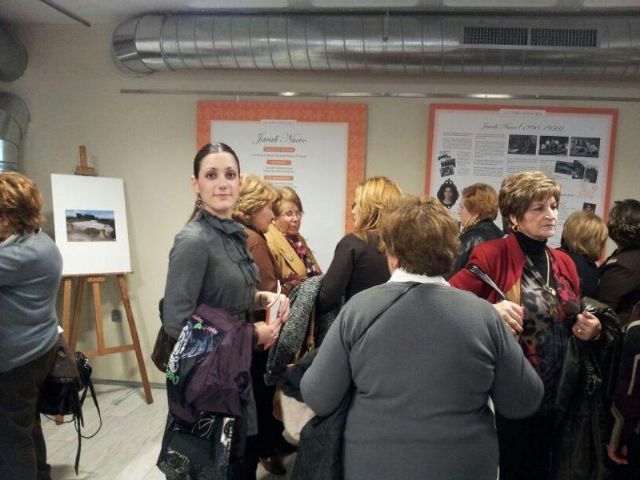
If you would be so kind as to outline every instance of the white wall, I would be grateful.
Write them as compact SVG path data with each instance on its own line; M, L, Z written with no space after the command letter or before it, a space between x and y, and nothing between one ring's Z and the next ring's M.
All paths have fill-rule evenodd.
M32 117L23 150L23 171L38 183L45 197L45 213L50 221L45 229L52 230L50 173L72 173L78 162L78 145L87 145L90 162L102 176L124 177L128 213L133 272L128 278L131 299L145 355L150 354L159 324L157 302L163 294L168 254L175 234L185 222L192 206L193 195L188 181L195 151L196 101L210 97L192 95L122 94L121 89L231 90L240 92L277 91L337 92L342 91L450 93L497 93L600 97L640 97L638 82L564 79L539 79L488 77L433 77L338 74L202 72L157 73L143 78L129 77L117 70L110 59L111 36L115 26L53 26L31 25L18 28L16 32L29 51L29 66L23 77L12 83L0 83L0 89L20 96L28 105ZM391 176L408 193L423 193L426 164L428 99L373 98L346 100L367 103L369 107L366 174ZM639 197L637 153L640 149L640 102L617 102L517 101L516 104L619 108L620 112L612 187L612 199ZM128 353L93 360L96 378L139 380L134 354ZM129 338L125 324L113 324L109 318L110 308L120 308L114 283L103 296L107 342L116 343ZM95 338L90 316L84 315L80 346L92 348ZM149 361L148 367L152 381L163 381ZM331 185L318 185L318 189L328 189ZM315 99L297 99L305 101L326 101Z

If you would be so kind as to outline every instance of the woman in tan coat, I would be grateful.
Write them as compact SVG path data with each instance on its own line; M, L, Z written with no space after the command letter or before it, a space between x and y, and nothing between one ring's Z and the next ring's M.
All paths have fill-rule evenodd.
M233 219L243 225L247 238L247 247L259 271L258 290L276 292L278 281L282 282L281 274L270 251L264 236L274 217L271 204L279 197L277 191L267 182L254 175L245 175L242 180L239 200L233 212ZM265 385L263 380L268 356L268 348L263 351L255 351L252 358L251 371L254 395L256 402L258 427L257 444L257 453L264 468L269 472L276 475L287 474L280 453L289 450L282 436L283 424L272 416L275 387ZM264 311L254 312L254 321L265 321ZM288 293L290 285L283 285L283 293ZM254 472L257 464L250 466Z
M297 284L310 277L321 274L321 269L303 237L299 234L303 212L302 204L296 192L290 186L278 190L279 198L273 203L273 210L275 217L274 221L265 236L271 251L285 283Z

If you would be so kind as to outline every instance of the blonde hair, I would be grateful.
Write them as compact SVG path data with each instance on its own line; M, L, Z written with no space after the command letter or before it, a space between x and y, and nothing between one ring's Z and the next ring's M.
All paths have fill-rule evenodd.
M264 207L273 203L278 197L278 193L272 185L255 175L244 175L242 179L240 191L239 200L232 215L235 220L245 225L250 223L252 217Z
M16 172L9 172L5 173L0 173L0 217L4 218L8 221L9 229L14 232L20 234L37 231L43 222L43 218L40 212L42 205L42 197L40 192L34 182L25 176Z
M297 206L300 212L304 213L300 198L299 197L294 189L290 187L284 187L277 190L278 198L274 201L273 208L274 216L279 217L284 213L282 210L283 204L286 202L290 202Z
M604 222L599 216L594 213L582 210L574 212L568 216L564 223L561 240L561 246L566 250L586 257L590 260L597 261L608 237L608 229Z
M495 220L498 212L498 198L497 193L494 188L487 184L483 183L475 183L464 188L462 192L462 202L469 213L478 215L477 221L488 220Z
M534 201L544 201L552 197L559 203L561 191L561 187L554 179L539 171L523 171L510 176L504 179L501 185L498 200L500 210L503 220L505 233L508 233L514 230L514 225L509 217L513 215L518 221L522 220L525 213Z
M454 261L457 257L459 244L459 231L457 223L446 207L442 205L438 199L425 196L404 196L395 200L382 214L378 228L382 250L398 259L399 266L410 273L423 274L431 276L440 275L450 272Z
M355 206L357 209L357 217L354 234L361 239L365 239L368 232L377 229L382 211L386 208L396 199L401 196L402 192L394 182L386 177L377 176L379 177L373 177L359 183L356 188L355 195Z

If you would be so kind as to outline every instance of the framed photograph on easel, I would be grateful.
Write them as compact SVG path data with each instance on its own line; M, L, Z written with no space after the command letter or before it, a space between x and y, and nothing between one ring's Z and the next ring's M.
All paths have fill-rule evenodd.
M63 257L63 276L74 275L124 273L131 272L130 257L123 179L72 175L51 174L54 221L56 243Z

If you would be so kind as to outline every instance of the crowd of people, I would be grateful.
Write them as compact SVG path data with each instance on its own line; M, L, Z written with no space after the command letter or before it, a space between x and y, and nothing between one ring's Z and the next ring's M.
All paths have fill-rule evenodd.
M549 247L548 240L557 232L561 187L543 172L525 171L505 178L498 192L488 185L478 183L437 198L406 195L387 177L371 177L357 185L353 208L354 230L339 241L328 269L323 273L300 229L305 209L294 188L277 189L255 175L241 175L239 158L228 144L215 143L203 146L193 159L194 210L171 247L162 311L163 331L176 342L172 362L185 362L198 386L179 384L168 376L169 410L158 465L168 479L255 479L259 462L274 475L286 474L282 458L296 449L283 439L283 424L273 415L275 386L264 382L269 355L307 283L318 282L311 315L337 314L298 384L303 401L320 417L329 416L348 398L346 422L340 434L342 445L341 471L344 479L530 479L640 479L640 385L637 371L640 337L640 201L629 199L616 202L606 223L593 212L580 211L570 214L563 225L561 249ZM39 387L51 367L58 334L55 304L62 260L53 242L40 229L41 198L35 184L20 174L2 173L0 185L0 479L49 479L36 402ZM193 316L201 327L215 333L206 348L193 332ZM616 243L616 251L598 266L608 237ZM196 405L210 405L213 397L222 406L214 411L197 411ZM223 386L215 377L223 372L231 380ZM459 199L459 220L449 210ZM493 222L501 212L503 229Z

